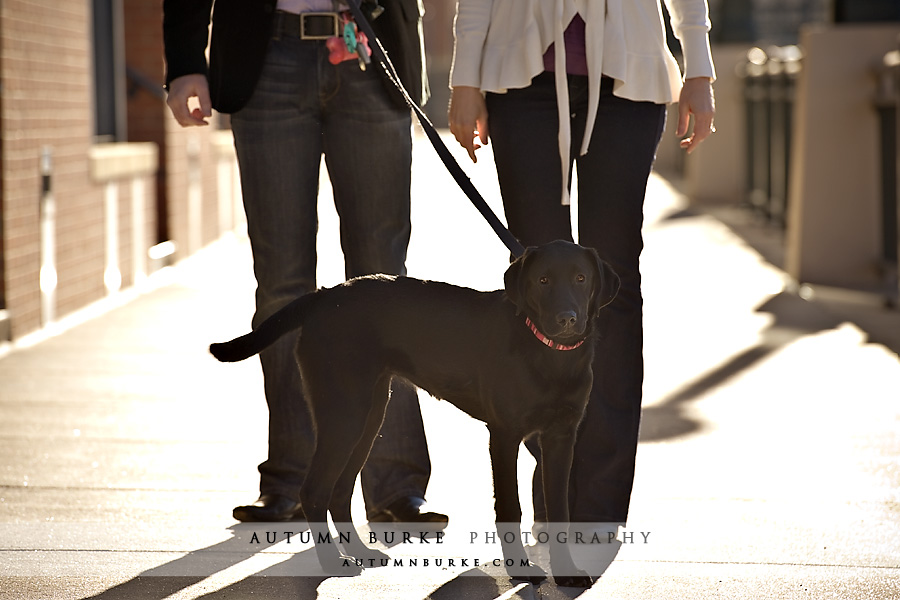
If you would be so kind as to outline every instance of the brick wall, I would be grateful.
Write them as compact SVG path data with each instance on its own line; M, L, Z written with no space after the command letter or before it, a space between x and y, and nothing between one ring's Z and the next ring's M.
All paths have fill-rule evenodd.
M89 25L89 4L81 0L4 0L0 25L0 74L3 86L2 121L2 158L5 279L5 302L12 319L13 337L37 328L40 324L40 248L39 227L41 194L40 159L42 148L49 147L52 152L52 183L57 205L58 311L64 313L98 298L103 294L103 280L94 276L103 267L102 214L99 191L90 185L85 164L92 131Z
M42 151L47 147L52 153L52 192L56 208L55 252L57 272L54 317L61 318L110 294L104 278L108 260L116 260L122 288L134 284L137 261L146 262L146 248L167 239L176 243L176 260L187 256L220 237L218 170L223 159L216 147L216 127L181 129L170 115L161 93L164 74L162 35L162 3L158 0L122 0L126 66L133 75L126 86L127 144L97 145L94 138L92 0L1 0L0 7L0 213L2 220L0 259L0 319L8 319L9 330L0 322L0 332L15 339L39 329L43 325L40 282L42 181L40 168ZM135 206L144 213L144 229L135 235L133 220ZM144 204L133 204L133 180L143 185ZM115 215L112 235L108 235L107 215ZM148 167L158 154L158 170ZM159 263L146 264L151 271Z

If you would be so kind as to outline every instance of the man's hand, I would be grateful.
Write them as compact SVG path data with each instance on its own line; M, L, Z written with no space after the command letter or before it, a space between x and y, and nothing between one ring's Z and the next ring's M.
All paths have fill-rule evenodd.
M488 143L488 117L484 97L478 88L466 86L457 86L452 89L448 118L450 129L456 139L467 151L472 161L477 162L475 151ZM481 143L476 143L476 137Z
M193 126L205 126L209 124L206 120L212 113L208 82L206 76L202 74L191 74L176 78L170 82L167 100L166 102L177 122L184 127ZM196 98L199 103L199 107L195 106L191 108L190 98Z
M697 77L686 80L681 92L679 102L678 126L675 134L679 137L687 135L691 118L693 114L693 134L681 140L680 147L689 154L693 152L702 141L716 131L713 123L715 112L714 96L710 79L705 77Z

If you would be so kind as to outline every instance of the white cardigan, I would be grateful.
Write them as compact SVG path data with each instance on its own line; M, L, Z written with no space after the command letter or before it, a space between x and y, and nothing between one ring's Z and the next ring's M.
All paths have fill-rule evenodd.
M659 0L459 0L454 27L455 43L450 86L472 86L484 91L502 93L507 90L527 87L535 76L544 70L543 55L552 43L556 42L555 66L560 125L560 153L563 159L564 182L568 180L570 138L565 58L563 35L565 29L577 12L586 23L585 39L589 81L588 120L580 155L587 152L599 102L601 74L614 78L614 95L632 100L665 103L677 101L682 83L682 74L667 45ZM673 30L683 49L686 77L715 77L708 35L710 25L706 0L665 0L670 13Z

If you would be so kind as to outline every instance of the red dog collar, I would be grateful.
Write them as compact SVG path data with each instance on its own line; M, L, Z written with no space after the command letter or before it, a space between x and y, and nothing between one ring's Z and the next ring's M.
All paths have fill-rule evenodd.
M526 317L526 323L537 338L545 345L553 349L564 351L573 350L581 346L584 342L584 339L573 345L565 345L555 342L540 332L530 318Z

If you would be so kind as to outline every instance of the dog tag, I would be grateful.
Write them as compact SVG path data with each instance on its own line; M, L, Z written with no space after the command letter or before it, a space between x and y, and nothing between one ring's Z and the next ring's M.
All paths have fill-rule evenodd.
M356 25L352 22L348 22L344 24L343 33L343 39L347 47L347 50L351 53L356 53L358 50L358 44L356 34Z

